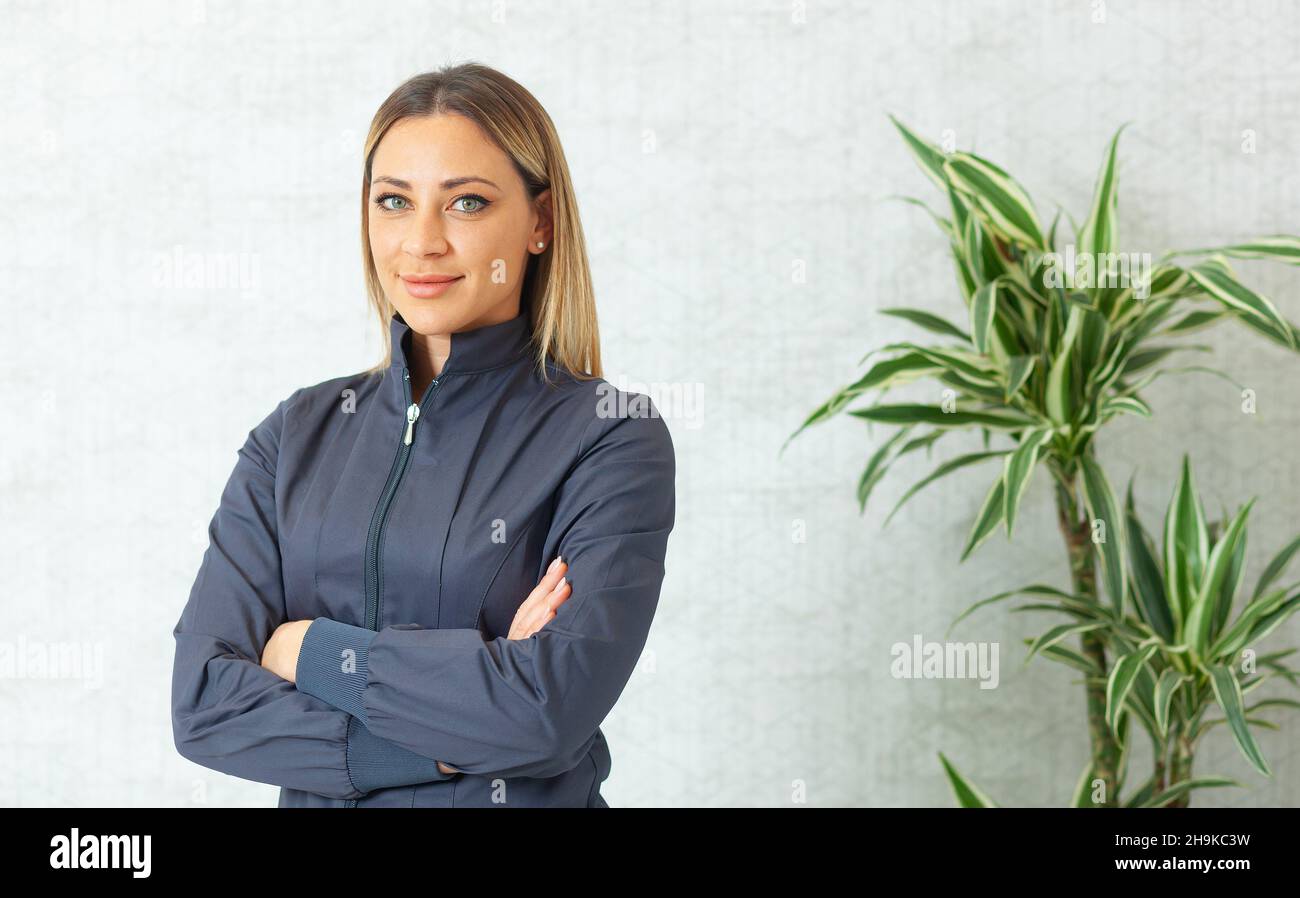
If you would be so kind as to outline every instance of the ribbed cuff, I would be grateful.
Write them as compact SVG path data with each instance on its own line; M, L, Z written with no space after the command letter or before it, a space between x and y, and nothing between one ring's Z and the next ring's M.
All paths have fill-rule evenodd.
M445 774L438 768L437 761L410 751L386 739L374 735L357 717L351 717L349 724L347 739L347 764L349 776L356 790L366 793L378 788L402 786L450 779L457 774Z
M369 629L345 624L326 618L316 618L306 632L299 653L295 676L296 685L299 691L312 695L360 719L363 724L368 723L363 698L368 679L368 647L378 633Z

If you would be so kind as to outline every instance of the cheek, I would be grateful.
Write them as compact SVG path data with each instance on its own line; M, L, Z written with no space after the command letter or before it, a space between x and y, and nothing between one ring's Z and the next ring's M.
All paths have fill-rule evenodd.
M519 253L516 247L509 245L495 245L490 253L485 255L482 267L483 275L482 284L484 289L490 291L509 291L518 285L525 270L526 258Z
M377 222L372 218L368 226L368 237L372 254L380 271L384 271L390 268L390 262L401 242L400 234L389 223Z

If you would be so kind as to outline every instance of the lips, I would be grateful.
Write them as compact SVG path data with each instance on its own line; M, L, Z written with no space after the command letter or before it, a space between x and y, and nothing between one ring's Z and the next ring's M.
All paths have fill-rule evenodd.
M407 293L416 298L430 298L438 296L450 289L464 277L462 276L426 275L400 276Z

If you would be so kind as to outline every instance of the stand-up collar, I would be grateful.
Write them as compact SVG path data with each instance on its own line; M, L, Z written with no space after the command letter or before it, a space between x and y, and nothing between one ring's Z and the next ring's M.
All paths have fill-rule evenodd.
M465 374L478 372L501 366L521 358L527 353L531 336L530 317L525 306L515 318L503 322L450 334L450 354L443 367L443 373ZM391 367L398 370L399 375L403 367L409 366L409 336L413 332L398 311L394 311L390 321Z

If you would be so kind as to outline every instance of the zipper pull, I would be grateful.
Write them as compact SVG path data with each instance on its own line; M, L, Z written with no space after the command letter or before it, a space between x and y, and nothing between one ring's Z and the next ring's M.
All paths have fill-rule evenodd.
M405 431L404 442L405 445L410 445L413 439L413 431L415 422L419 415L419 405L413 402L407 409L407 426Z

